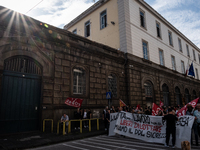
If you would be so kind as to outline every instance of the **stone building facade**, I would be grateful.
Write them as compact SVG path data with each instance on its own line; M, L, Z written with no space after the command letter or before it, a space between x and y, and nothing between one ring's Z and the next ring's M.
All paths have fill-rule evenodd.
M196 97L200 91L199 87L200 81L193 78L184 76L178 72L156 64L148 60L143 59L128 53L125 53L102 44L95 42L61 29L54 27L1 7L0 12L0 85L1 89L0 102L0 115L1 129L7 129L3 131L0 130L1 133L5 132L18 132L36 130L41 129L42 125L42 120L48 118L53 119L55 124L59 120L63 112L66 112L72 119L75 108L68 106L64 103L67 97L79 98L83 98L82 108L91 108L94 117L100 117L103 109L108 103L106 96L107 91L113 91L112 105L119 106L119 99L121 99L127 104L133 106L139 104L143 107L147 105L151 106L153 102L158 104L160 100L167 100L168 105L174 105L187 103L183 99L191 100L189 95ZM82 93L76 93L74 89L77 79L77 70L84 73L83 80L84 84ZM14 121L16 124L16 128L10 131L11 125ZM33 127L27 127L32 123ZM178 86L179 92L175 90ZM9 19L11 15L13 20ZM189 94L184 92L188 90Z

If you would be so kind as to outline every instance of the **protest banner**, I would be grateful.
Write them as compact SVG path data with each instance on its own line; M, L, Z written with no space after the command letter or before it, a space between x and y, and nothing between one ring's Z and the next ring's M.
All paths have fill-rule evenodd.
M107 136L114 136L115 135L114 131L115 125L119 115L119 113L110 113L110 122L109 131L109 135Z
M160 106L158 107L161 107L161 109L164 104L160 99Z
M155 116L139 114L134 114L126 112L120 112L118 115L114 129L114 133L115 133L129 137L138 139L143 140L149 142L160 143L164 144L166 139L166 122L162 120L162 116ZM181 142L186 140L190 141L191 136L187 136L192 134L191 133L191 129L194 121L194 117L192 116L186 116L188 115L179 117L179 121L177 121L176 126L176 147L181 148Z
M65 102L65 104L73 107L80 108L82 104L83 99L73 98L68 97Z
M120 98L119 103L120 107L122 107L126 106L126 105Z
M158 114L159 110L163 110L163 109L154 103L153 102L152 111L152 116L156 116Z
M195 108L199 100L199 98L197 98L187 104L177 112L177 115L178 117L183 116L186 114L187 109L187 105L190 104L191 104L193 108Z

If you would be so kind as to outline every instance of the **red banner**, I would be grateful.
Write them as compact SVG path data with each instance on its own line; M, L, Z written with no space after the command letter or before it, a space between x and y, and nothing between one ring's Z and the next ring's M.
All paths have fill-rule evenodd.
M162 109L163 104L164 105L162 101L160 101L160 106Z
M136 108L136 110L139 110L141 108L139 103Z
M66 104L73 107L80 108L82 104L83 99L73 98L68 97L65 102L65 104Z
M122 107L126 106L126 105L120 98L119 103L121 108Z
M163 109L154 103L153 102L152 111L152 116L156 116L158 114L159 110L163 110Z
M193 108L195 108L198 102L199 98L196 99L187 104L177 112L177 115L178 117L183 116L186 114L187 109L187 105L190 104L191 104Z

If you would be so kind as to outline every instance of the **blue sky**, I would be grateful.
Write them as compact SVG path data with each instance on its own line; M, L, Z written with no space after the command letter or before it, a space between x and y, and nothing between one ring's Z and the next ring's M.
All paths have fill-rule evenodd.
M61 28L85 10L94 4L94 0L0 0L0 5L1 5L19 12L27 15L41 21L55 26ZM200 48L200 0L144 0L159 13L167 20L187 37L195 44ZM35 7L33 6L38 5Z

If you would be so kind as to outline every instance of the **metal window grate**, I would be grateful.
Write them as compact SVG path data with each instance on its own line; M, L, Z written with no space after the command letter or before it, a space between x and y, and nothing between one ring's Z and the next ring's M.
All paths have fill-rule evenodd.
M114 96L116 99L117 95L117 80L115 75L111 74L108 76L108 91L111 92L113 98Z
M144 83L145 91L145 96L148 97L153 97L153 88L151 84L152 83L146 82Z
M4 65L4 70L15 71L15 72L28 73L33 74L42 75L42 68L39 64L39 63L33 60L32 58L22 56L18 57L20 56L16 57L13 57L5 60Z
M74 69L73 70L73 93L76 94L85 94L86 92L86 81L85 70L81 68L76 68Z

